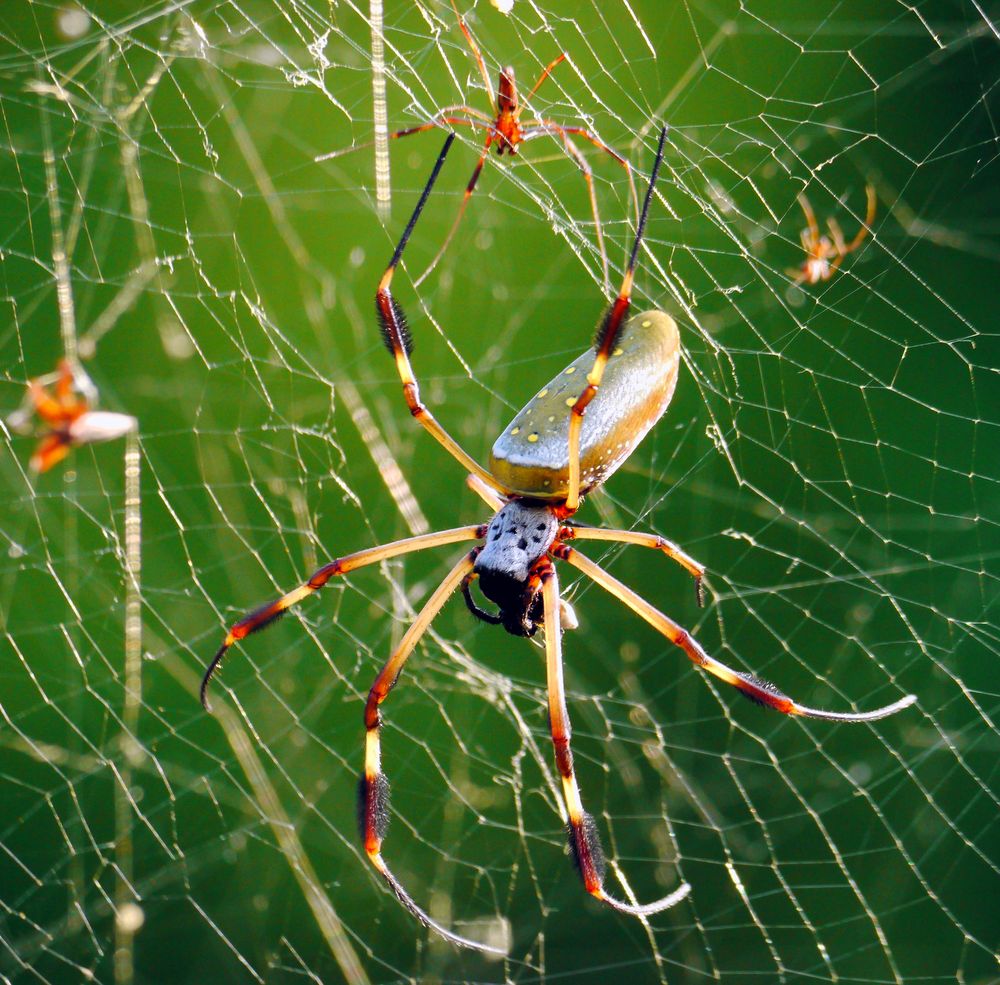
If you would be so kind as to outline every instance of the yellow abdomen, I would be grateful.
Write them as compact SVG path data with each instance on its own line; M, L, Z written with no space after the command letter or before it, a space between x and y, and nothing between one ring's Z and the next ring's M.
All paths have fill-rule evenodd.
M662 311L645 311L628 319L607 365L601 386L585 412L581 436L581 494L594 488L615 472L667 408L676 384L681 350L676 322ZM490 473L512 493L543 500L565 499L568 485L568 429L571 408L586 385L586 377L594 362L594 351L588 349L526 404L494 443L489 462Z

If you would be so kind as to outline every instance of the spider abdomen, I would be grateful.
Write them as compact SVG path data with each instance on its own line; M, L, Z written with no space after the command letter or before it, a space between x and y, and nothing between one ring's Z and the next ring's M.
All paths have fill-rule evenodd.
M675 388L679 366L680 344L676 323L667 313L653 310L633 315L623 328L607 366L600 389L587 408L582 427L580 455L581 493L587 492L607 479L626 459L666 409ZM537 393L513 419L493 445L489 466L491 474L513 493L543 500L564 499L568 488L568 434L570 411L584 387L594 360L594 350L586 351Z

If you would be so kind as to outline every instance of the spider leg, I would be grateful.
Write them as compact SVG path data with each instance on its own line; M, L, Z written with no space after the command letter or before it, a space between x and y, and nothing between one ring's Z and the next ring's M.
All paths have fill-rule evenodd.
M568 430L568 488L565 505L567 515L575 512L579 505L580 493L580 436L583 418L586 408L599 389L607 362L611 354L631 304L631 293L638 250L642 240L651 199L663 155L667 129L662 127L657 152L638 225L634 244L618 296L606 312L597 330L594 345L596 352L593 366L587 377L587 385L571 409Z
M32 471L40 474L47 471L65 458L71 449L71 443L67 434L61 431L56 431L45 436L41 439L30 459L29 466Z
M849 251L841 228L836 219L831 217L827 219L827 225L833 244L834 250L838 257L846 256Z
M491 124L491 128L487 136L483 150L468 182L456 216L445 238L431 262L419 277L414 280L414 288L419 287L426 278L435 268L448 247L463 217L467 204L473 193L494 139L494 131Z
M481 126L488 129L493 125L492 120L476 109L463 105L445 107L431 120L423 124L398 130L389 134L387 139L392 140L410 136L446 125L467 125L471 127ZM359 143L315 157L314 161L318 163L337 158L374 145L375 140ZM468 119L452 115L458 111L472 118Z
M496 493L493 488L485 483L474 474L469 473L466 478L466 484L470 490L477 494L480 498L496 512L500 510L506 501Z
M530 101L542 84L549 76L555 67L564 61L567 57L565 51L550 62L541 73L537 80L525 99L525 101ZM515 118L518 118L523 108L523 104L515 111Z
M804 192L796 196L798 201L806 219L808 226L809 242L812 243L818 242L820 238L820 232L817 220L815 214L807 197Z
M565 526L559 530L559 540L564 541L575 539L612 542L630 544L659 550L686 569L694 577L696 594L699 607L704 606L704 594L703 581L705 568L674 543L657 535L638 531L591 527Z
M358 819L366 854L401 904L420 922L454 945L500 954L505 951L461 937L435 922L411 897L385 863L381 850L390 819L389 808L389 782L381 767L380 731L382 722L379 706L396 683L407 659L444 604L471 571L477 551L473 551L458 562L431 596L377 676L367 699L364 716L366 730L365 763L359 784Z
M845 244L843 235L835 220L831 219L828 223L839 253L829 266L831 274L839 267L847 255L855 251L865 239L874 220L877 204L873 185L866 185L867 209L865 222L850 243Z
M43 384L42 379L33 379L28 383L29 396L36 413L46 423L53 426L62 425L82 415L88 408L87 400L76 397L73 391L74 379L73 367L69 360L64 359L59 362L58 373L55 380L55 396L51 395Z
M397 139L423 132L439 127L443 124L456 125L467 125L471 127L482 126L489 129L493 123L484 115L468 107L457 107L474 118L469 119L444 114L448 111L442 112L426 123L396 131L389 135L389 139Z
M876 216L877 206L877 200L875 190L873 185L869 184L866 187L866 216L864 224L859 230L855 237L846 248L846 252L850 253L857 249L869 233Z
M64 404L55 398L36 380L31 380L28 385L31 402L37 415L47 424L55 426L65 423L70 416Z
M628 179L630 190L630 197L632 201L637 224L640 216L639 202L635 186L632 166L629 160L611 146L605 143L587 129L575 126L563 126L553 121L547 120L533 120L524 125L529 132L536 127L544 127L550 130L557 129L567 134L580 137L588 141L597 148L607 154L625 169Z
M235 623L203 675L200 690L201 702L206 711L210 710L207 693L210 682L218 670L227 651L234 643L270 625L279 618L292 606L324 586L330 578L394 557L430 548L485 537L486 525L473 525L421 535L360 551L334 560L317 569L303 584L277 599L258 608Z
M454 1L452 0L452 6L455 12L459 26L474 56L490 100L491 107L495 114L498 112L495 93L480 50L467 27L463 18L459 13Z
M381 327L383 339L394 359L403 389L404 397L411 414L462 466L492 488L500 492L505 492L496 479L465 452L443 428L420 400L419 390L409 359L412 342L404 311L392 294L390 288L392 278L407 243L436 180L455 135L449 134L439 155L429 179L378 286L376 297L376 309Z
M843 722L864 722L873 721L892 715L917 701L916 695L910 694L891 704L866 712L837 712L810 708L797 703L772 684L748 673L734 670L707 654L689 633L595 563L567 546L560 545L553 549L553 554L571 564L619 599L660 633L683 650L692 662L726 683L735 687L753 702L788 715Z
M73 407L79 402L73 392L74 378L73 365L69 359L64 358L60 361L58 371L59 375L56 384L56 392L57 398L65 407Z
M555 125L544 124L530 129L522 133L522 141L526 141L546 133L557 135L561 138L567 151L576 162L585 180L595 225L597 242L601 258L603 283L605 290L609 290L608 263L602 227L599 214L591 167L579 149L570 138L566 129Z
M669 908L682 900L690 891L690 885L686 883L664 898L645 905L631 905L608 895L604 889L605 861L596 823L591 815L584 810L574 771L571 744L571 727L566 704L561 648L560 603L557 575L551 562L546 561L541 573L544 608L544 622L550 728L557 768L560 773L568 819L567 829L572 856L588 893L618 911L637 916L648 916Z

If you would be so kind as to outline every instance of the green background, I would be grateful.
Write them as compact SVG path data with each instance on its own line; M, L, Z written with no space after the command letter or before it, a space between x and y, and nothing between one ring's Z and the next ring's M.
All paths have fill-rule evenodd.
M370 148L318 164L314 157L371 138L371 39L365 11L346 4L190 3L181 10L102 3L79 39L61 33L59 4L8 4L0 12L0 410L14 411L28 379L51 371L63 352L53 253L53 201L68 248L77 336L108 326L86 366L105 407L138 417L141 453L142 702L133 735L125 713L123 443L87 447L41 478L26 472L32 442L5 429L0 468L0 975L13 982L445 981L522 982L999 981L1000 907L997 644L998 452L996 25L971 4L658 2L529 5L518 0L509 19L481 1L469 18L491 70L512 61L523 85L562 49L571 55L533 101L554 119L593 128L648 173L659 119L671 124L670 143L637 277L636 302L668 309L680 323L686 359L670 411L580 519L658 532L679 542L710 571L704 611L682 570L640 548L586 551L693 631L708 651L817 707L865 709L918 693L919 705L871 727L796 722L766 713L701 674L611 597L563 571L582 626L563 640L580 782L613 864L608 888L647 901L689 881L691 898L644 926L587 900L566 856L549 746L540 648L473 623L458 599L447 607L386 706L385 761L395 798L386 856L420 903L470 937L510 930L510 960L495 961L436 942L383 889L357 844L353 799L363 751L362 702L379 665L459 551L443 549L355 574L231 653L208 717L196 702L197 679L231 622L257 603L288 589L326 558L413 533L485 519L458 466L410 421L372 315L373 290L442 141L430 133L392 144L392 215L377 215ZM476 159L479 138L463 128L394 286L411 319L424 399L479 461L513 412L585 346L605 302L585 184L557 142L537 141L514 162L489 160L456 240L418 293L411 283L442 242ZM412 126L449 102L488 103L447 4L386 4L389 126ZM830 282L799 291L785 272L801 262L799 192L854 235L870 180L880 200L872 237ZM614 271L632 235L623 169L589 150ZM139 905L145 922L134 936L115 929L115 899ZM402 509L387 487L397 465L418 505Z

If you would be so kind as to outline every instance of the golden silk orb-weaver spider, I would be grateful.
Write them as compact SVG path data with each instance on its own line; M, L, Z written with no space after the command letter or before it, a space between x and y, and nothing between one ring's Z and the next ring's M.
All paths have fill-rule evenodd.
M452 439L422 402L411 364L411 337L402 307L391 292L391 280L455 136L449 135L413 214L377 287L376 308L383 338L395 362L409 413L469 472L468 483L495 512L488 522L413 537L347 555L321 566L305 583L235 622L205 673L200 696L207 709L207 685L231 645L264 627L333 578L391 557L464 541L480 542L456 563L425 604L375 678L364 707L365 759L359 786L359 821L366 854L402 905L421 922L453 944L490 951L498 950L459 936L435 922L412 898L387 866L382 850L389 823L389 785L381 763L382 703L396 683L408 657L450 596L460 589L472 614L517 636L532 636L541 627L544 633L550 730L565 803L569 848L587 892L616 911L646 917L673 906L690 892L686 883L662 899L643 905L621 902L604 889L605 864L596 822L584 809L573 766L570 723L563 680L560 589L554 561L564 561L615 596L679 648L695 665L733 686L755 702L786 714L836 721L869 722L894 713L916 700L912 694L872 712L831 712L803 706L753 674L732 669L708 654L686 630L570 545L574 541L614 541L657 549L684 567L700 583L705 569L676 545L654 534L579 526L569 523L583 496L604 482L626 459L667 408L677 381L680 357L679 331L673 319L662 311L630 312L634 269L664 148L665 127L660 140L621 289L599 323L593 345L537 394L514 418L493 445L489 469L484 469ZM473 600L470 589L475 581L498 612L487 612Z
M575 136L587 141L608 155L625 169L629 183L630 195L638 216L638 203L630 161L583 126L565 126L551 119L541 118L522 121L521 117L525 107L519 96L513 66L500 69L497 90L495 91L480 50L453 0L452 4L459 26L474 57L490 102L491 115L464 104L450 105L440 110L433 119L423 124L398 130L387 135L391 141L446 125L482 128L485 132L485 141L478 161L467 184L456 216L445 238L428 267L413 283L417 288L439 262L457 230L491 149L497 156L516 155L521 144L548 135L561 140L567 152L578 166L585 180L595 226L595 233L601 258L603 282L608 286L608 263L591 166L571 137ZM552 60L543 70L526 98L530 100L556 67L567 58L565 51ZM316 157L317 162L336 158L367 143Z
M815 214L808 199L803 192L797 197L806 219L807 227L800 232L800 240L806 256L802 264L787 271L797 285L804 283L813 285L830 279L848 255L854 252L866 238L875 218L877 204L874 187L866 185L867 209L865 221L852 241L847 242L837 221L832 218L827 219L828 236L821 233Z

